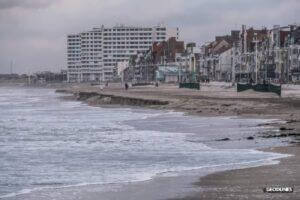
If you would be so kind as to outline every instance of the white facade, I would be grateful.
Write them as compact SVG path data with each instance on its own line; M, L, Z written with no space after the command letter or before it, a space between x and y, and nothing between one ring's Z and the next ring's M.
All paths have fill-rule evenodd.
M118 62L117 64L117 68L118 76L121 76L124 70L129 67L129 62L127 61L123 61L125 62Z
M165 41L172 37L179 39L179 28L171 28L161 25L158 26L150 27L117 26L109 28L103 26L100 28L95 28L89 31L82 32L77 34L71 34L67 36L67 47L68 81L71 82L98 81L106 81L111 80L116 72L117 62L125 62L129 60L130 56L145 52L151 48L154 42L158 42Z
M218 71L217 78L218 80L227 81L231 79L233 69L233 65L232 61L233 61L232 49L228 49L228 50L224 52L219 55L219 65L217 71Z
M224 72L231 72L232 68L232 49L228 49L228 50L224 52L219 55L219 71Z

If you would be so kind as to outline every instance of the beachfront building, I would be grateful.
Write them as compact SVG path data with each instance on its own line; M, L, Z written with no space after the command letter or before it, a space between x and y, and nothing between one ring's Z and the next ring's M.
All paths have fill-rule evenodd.
M131 56L144 53L150 49L155 42L162 42L167 40L172 37L179 38L179 28L171 28L164 25L150 26L145 27L139 26L130 26L118 25L113 27L107 27L103 26L99 28L93 28L92 30L84 31L80 33L70 34L67 37L67 55L68 77L68 82L79 82L102 81L108 81L113 79L116 71L118 62L127 62Z
M200 74L200 78L203 80L228 81L232 79L234 75L232 73L235 62L233 61L237 59L236 53L234 50L238 49L240 45L239 41L240 41L240 30L232 30L230 35L220 36L216 36L214 41L202 46L201 50L200 63L200 68L199 70Z
M176 55L179 53L183 53L185 50L183 41L177 41L175 37L171 37L166 41L158 42L154 42L151 48L149 48L146 52L131 56L127 66L125 68L122 62L118 62L119 79L136 84L148 84L152 82L156 81L156 71L159 66L172 66L178 68L176 64Z
M231 48L219 54L218 64L216 68L216 80L229 82L230 80L231 82L233 73L232 75L233 57L233 48Z
M293 82L300 82L300 45L291 45L289 51L289 56L290 70L291 78Z

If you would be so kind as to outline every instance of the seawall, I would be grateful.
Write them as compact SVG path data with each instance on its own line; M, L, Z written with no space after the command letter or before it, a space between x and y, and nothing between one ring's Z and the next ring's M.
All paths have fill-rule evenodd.
M147 99L132 97L120 96L109 94L105 94L97 92L80 92L82 91L76 92L71 92L68 90L56 90L57 93L68 93L68 94L72 93L74 96L76 100L83 101L93 105L101 105L105 104L120 105L141 106L155 106L168 105L169 103L168 101L164 101L153 99Z

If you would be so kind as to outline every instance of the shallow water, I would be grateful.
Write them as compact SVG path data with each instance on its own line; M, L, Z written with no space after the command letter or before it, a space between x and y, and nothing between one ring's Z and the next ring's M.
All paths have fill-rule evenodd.
M207 146L204 141L213 141L222 134L232 136L253 134L263 129L255 127L263 120L236 119L232 118L212 118L188 117L176 112L163 112L143 109L121 108L105 108L91 107L79 102L60 100L54 90L44 89L0 88L0 198L7 199L15 198L19 195L41 190L43 188L62 188L73 185L104 184L102 185L148 180L164 172L178 172L187 170L217 166L247 163L281 157L282 155L244 149L215 149Z

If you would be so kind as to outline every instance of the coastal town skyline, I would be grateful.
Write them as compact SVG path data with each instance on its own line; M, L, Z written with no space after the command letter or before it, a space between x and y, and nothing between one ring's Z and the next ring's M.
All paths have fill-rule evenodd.
M300 0L90 0L0 0L0 200L77 200L198 200L249 199L254 200L277 199L300 199L300 11Z
M224 1L220 1L212 3L208 1L192 1L188 4L180 0L175 0L171 5L165 1L157 2L116 0L109 3L102 1L89 0L89 2L83 1L70 1L66 0L60 1L50 1L46 0L37 2L28 0L24 1L13 0L13 1L0 1L0 23L2 27L1 34L1 40L0 73L28 73L47 70L56 71L66 67L65 57L66 59L66 35L71 33L89 29L92 27L98 27L102 25L113 26L117 24L151 26L163 23L171 27L180 27L180 40L187 42L195 42L200 45L214 40L215 36L228 34L232 30L240 30L243 24L257 28L265 27L270 28L274 25L281 25L292 24L296 22L300 14L296 11L299 6L299 2L295 0L291 0L287 3L281 0L275 1L245 1L241 2L237 1L230 3ZM280 17L284 12L285 18Z

